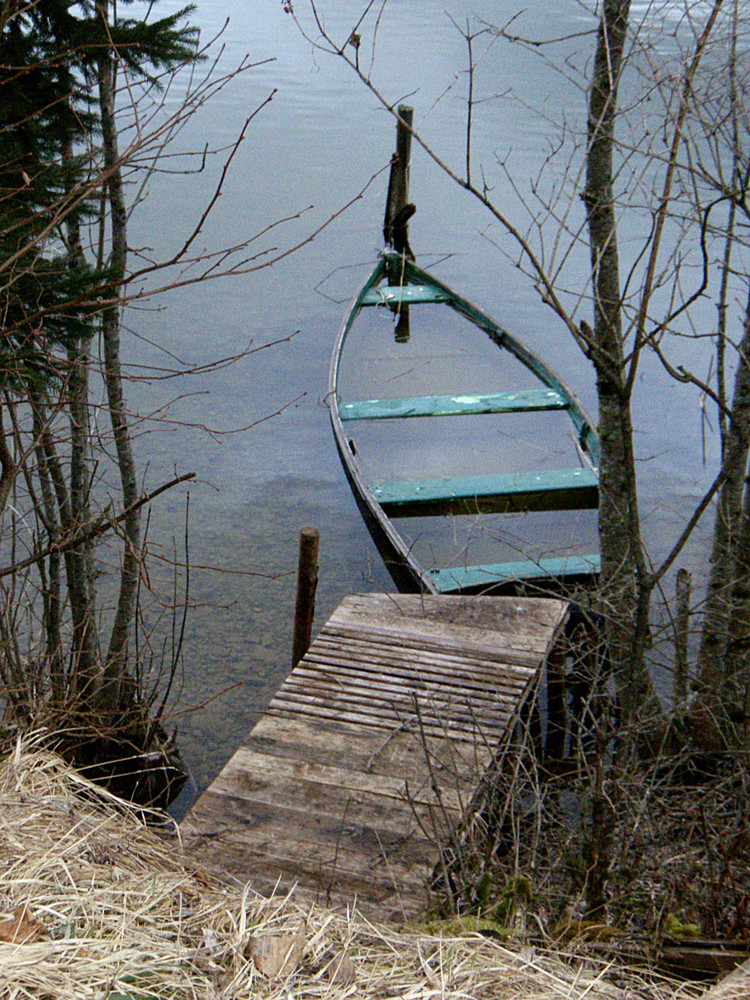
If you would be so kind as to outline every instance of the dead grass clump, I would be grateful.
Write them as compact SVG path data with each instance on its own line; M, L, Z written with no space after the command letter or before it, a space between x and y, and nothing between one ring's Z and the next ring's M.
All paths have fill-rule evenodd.
M246 888L224 884L191 867L179 853L177 840L146 827L142 813L80 776L55 755L20 743L0 766L0 999L119 1000L149 998L232 998L345 997L414 1000L473 998L544 1000L672 1000L694 996L690 989L604 964L585 964L529 948L512 951L474 933L458 937L400 932L375 926L352 913L341 917L321 908L302 909L291 896L265 899Z

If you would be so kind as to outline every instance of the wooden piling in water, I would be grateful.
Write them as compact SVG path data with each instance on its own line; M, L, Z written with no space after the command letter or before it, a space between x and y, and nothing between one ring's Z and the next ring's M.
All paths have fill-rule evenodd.
M408 242L408 222L416 211L416 207L408 202L408 179L411 149L411 128L413 120L413 108L400 104L398 111L396 150L392 156L383 230L385 244L393 248L399 255L415 259ZM410 336L409 304L399 304L395 309L397 315L395 338L397 342L407 342ZM390 285L400 285L402 281L402 266L398 260L388 264L388 280Z
M315 597L318 579L318 564L319 532L315 527L305 526L300 531L298 570L291 668L294 669L310 647L315 607Z
M413 119L413 108L400 104L398 111L396 150L392 157L383 229L384 242L398 251L397 241L403 240L408 248L408 238L407 231L409 219L416 209L408 204L408 177L411 149L411 130Z

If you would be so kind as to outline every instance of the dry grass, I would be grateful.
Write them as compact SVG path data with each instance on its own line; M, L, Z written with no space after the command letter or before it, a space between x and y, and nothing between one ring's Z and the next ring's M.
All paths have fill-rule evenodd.
M343 916L320 909L302 909L291 896L265 900L246 887L222 884L181 861L175 840L146 827L140 813L89 782L51 753L20 742L0 766L0 999L24 998L120 1000L127 998L264 998L343 997L413 1000L489 998L496 1000L669 1000L694 998L696 990L605 964L585 963L529 948L509 949L476 935L453 937L403 932L375 926L353 913Z

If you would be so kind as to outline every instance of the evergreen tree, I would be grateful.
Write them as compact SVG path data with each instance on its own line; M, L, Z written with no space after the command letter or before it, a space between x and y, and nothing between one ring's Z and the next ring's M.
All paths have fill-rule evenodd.
M68 60L57 51L50 20L39 4L23 8L5 24L0 39L0 97L5 125L0 132L0 272L2 276L3 337L0 346L0 387L19 393L61 374L53 349L92 331L92 316L81 304L90 302L96 284L91 268L82 257L72 255L65 235L94 210L82 180L86 164L82 157L69 154L94 125L85 90L77 83Z
M0 615L0 673L11 714L27 723L45 698L46 710L60 713L79 730L73 753L77 761L127 757L123 742L136 754L151 750L161 731L157 720L150 719L129 650L141 563L139 487L127 414L120 361L120 325L127 278L127 209L117 125L117 88L119 75L128 76L128 91L139 83L159 87L159 75L197 57L197 31L186 22L193 5L151 22L146 19L157 3L120 0L134 15L123 17L109 0L36 0L0 10L0 97L5 125L0 130L0 261L3 333L0 352L0 511L17 479L22 478L40 528L34 546L45 641L32 686L13 651L18 647L6 625L16 614ZM98 521L95 515L96 471L101 457L90 427L92 371L102 374L120 484L122 546L119 594L109 636L101 635L96 589L95 542ZM33 441L24 454L20 441L30 423ZM67 413L68 436L61 442L62 412ZM10 413L11 425L2 428L3 405ZM102 357L95 357L95 343L101 342Z

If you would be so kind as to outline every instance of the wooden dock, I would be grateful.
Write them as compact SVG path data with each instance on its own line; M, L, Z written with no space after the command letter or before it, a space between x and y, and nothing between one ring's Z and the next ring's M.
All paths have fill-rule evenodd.
M207 866L220 868L264 893L297 885L297 893L326 905L354 905L383 919L407 919L425 908L431 875L469 807L480 781L555 643L567 614L567 602L547 599L392 595L346 597L277 693L267 711L207 791L196 802L181 825L186 851Z

